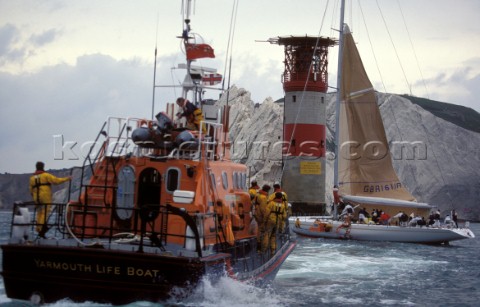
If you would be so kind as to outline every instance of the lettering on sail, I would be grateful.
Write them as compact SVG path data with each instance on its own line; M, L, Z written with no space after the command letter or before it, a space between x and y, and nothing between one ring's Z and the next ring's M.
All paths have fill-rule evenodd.
M393 182L395 183L385 184L376 184L364 185L364 192L367 193L373 193L384 192L393 190L397 190L402 188L402 184L399 182Z

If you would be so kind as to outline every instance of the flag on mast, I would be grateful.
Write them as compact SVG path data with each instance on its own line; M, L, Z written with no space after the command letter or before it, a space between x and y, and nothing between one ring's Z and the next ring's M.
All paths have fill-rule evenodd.
M205 85L211 85L209 86L215 85L221 82L222 80L222 75L217 73L212 73L208 74L204 74L202 78L202 84Z
M186 44L186 50L187 60L192 60L200 58L215 58L214 51L212 47L210 45L206 44Z

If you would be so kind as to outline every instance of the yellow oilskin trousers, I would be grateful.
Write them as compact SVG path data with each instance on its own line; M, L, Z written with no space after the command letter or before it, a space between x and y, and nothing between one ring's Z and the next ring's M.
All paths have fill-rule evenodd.
M265 236L265 218L266 210L268 203L268 201L266 193L261 191L257 196L256 198L257 204L255 207L255 221L256 219L258 225L257 240L257 249L258 249L263 252L265 251L263 244L263 240Z
M265 223L266 227L265 232L262 243L262 250L266 250L270 248L272 254L276 251L276 236L277 232L281 231L285 220L287 215L285 205L281 199L274 199L268 203L265 219Z

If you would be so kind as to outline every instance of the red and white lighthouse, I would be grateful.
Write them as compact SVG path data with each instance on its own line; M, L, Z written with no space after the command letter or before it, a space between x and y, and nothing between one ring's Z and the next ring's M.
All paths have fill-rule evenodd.
M326 94L328 86L327 60L328 48L336 44L335 40L323 37L299 36L271 38L269 42L284 46L285 66L283 77L283 86L285 93L284 101L283 148L282 156L283 160L282 188L287 192L289 202L293 204L293 211L299 211L322 212L325 203L326 131Z

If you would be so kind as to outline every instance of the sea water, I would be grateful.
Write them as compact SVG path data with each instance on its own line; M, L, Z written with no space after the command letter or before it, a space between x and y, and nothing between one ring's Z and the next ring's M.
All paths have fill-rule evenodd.
M129 307L152 306L226 306L230 307L241 306L357 306L361 305L378 306L478 306L480 298L480 224L471 222L470 227L477 237L474 239L450 242L450 246L436 246L417 244L381 242L366 242L343 240L314 239L297 237L297 247L284 263L273 284L266 288L258 288L226 278L214 281L206 277L193 295L185 300L172 300L160 303L136 302L124 306ZM0 212L0 242L5 243L8 239L11 214ZM67 299L45 306L54 307L62 307L111 306L91 302L73 303ZM0 306L30 306L28 303L13 301L5 296L3 280L0 279Z

